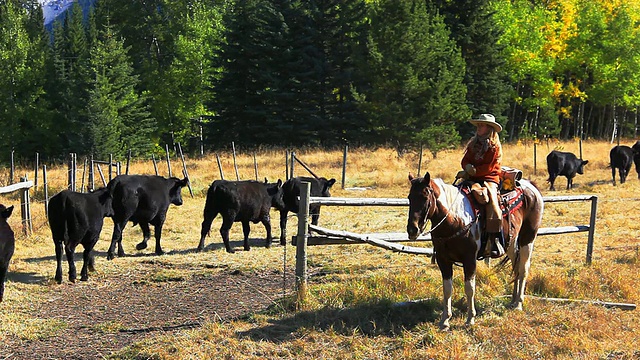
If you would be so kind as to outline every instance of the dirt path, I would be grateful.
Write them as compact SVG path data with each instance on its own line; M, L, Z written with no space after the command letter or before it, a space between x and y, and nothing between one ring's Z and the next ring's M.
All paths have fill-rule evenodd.
M146 337L174 332L184 329L198 327L204 321L223 321L266 309L283 295L283 274L267 273L257 273L225 272L214 275L197 274L175 281L156 282L140 281L141 277L131 273L104 280L64 284L52 288L49 301L36 311L36 318L61 320L67 325L65 329L58 331L55 336L33 341L11 338L0 345L0 359L100 359ZM288 275L286 289L291 289L292 276Z

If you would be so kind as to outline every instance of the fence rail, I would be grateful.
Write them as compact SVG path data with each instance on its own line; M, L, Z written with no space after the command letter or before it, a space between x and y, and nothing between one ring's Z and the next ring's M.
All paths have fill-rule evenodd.
M29 189L34 186L34 181L29 181L25 178L21 178L21 182L10 185L4 187L0 187L0 194L4 194L9 193L20 190L21 192L20 200L21 204L20 204L23 229L23 233L28 236L33 230L32 223L30 202Z

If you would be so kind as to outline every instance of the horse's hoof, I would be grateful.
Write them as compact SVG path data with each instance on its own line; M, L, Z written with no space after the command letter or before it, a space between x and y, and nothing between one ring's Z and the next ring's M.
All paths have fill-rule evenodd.
M166 254L167 253L162 250L157 250L156 249L155 254L159 256L162 255Z
M142 250L147 248L147 243L143 242L136 244L136 249L138 250Z
M107 256L107 260L113 260L115 256L113 253L108 253Z

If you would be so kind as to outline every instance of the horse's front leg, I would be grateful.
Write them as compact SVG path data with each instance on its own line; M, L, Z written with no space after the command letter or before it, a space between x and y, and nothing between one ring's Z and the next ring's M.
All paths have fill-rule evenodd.
M475 319L476 314L475 303L475 293L476 277L477 261L475 256L466 260L463 265L464 270L465 292L468 304L466 325L470 326L475 324Z
M509 307L516 310L522 310L523 308L524 297L526 282L530 267L531 257L533 250L533 243L528 243L530 244L520 247L517 257L517 262L513 265L515 270L514 277L514 286L511 301Z
M449 330L450 326L449 322L452 316L452 292L453 284L452 280L453 270L453 263L439 259L436 255L436 261L441 272L443 283L443 310L440 323L440 330L445 331Z

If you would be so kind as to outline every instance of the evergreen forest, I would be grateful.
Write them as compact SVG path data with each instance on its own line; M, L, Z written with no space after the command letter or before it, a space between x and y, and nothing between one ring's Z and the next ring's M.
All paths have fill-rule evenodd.
M482 113L493 113L505 129L501 134L503 141L549 138L592 138L637 137L640 99L640 1L636 0L130 0L79 0L49 27L44 27L42 7L37 0L4 0L0 2L0 142L0 162L7 162L13 150L17 159L31 159L36 151L44 159L59 159L69 152L101 158L112 155L146 156L164 151L164 145L179 142L192 149L202 136L205 150L225 149L232 142L245 148L310 146L333 147L347 143L358 146L389 146L401 153L422 146L435 155L440 150L457 146L474 131L467 120Z

